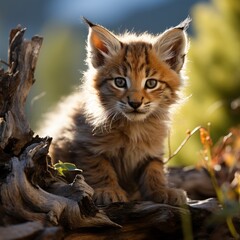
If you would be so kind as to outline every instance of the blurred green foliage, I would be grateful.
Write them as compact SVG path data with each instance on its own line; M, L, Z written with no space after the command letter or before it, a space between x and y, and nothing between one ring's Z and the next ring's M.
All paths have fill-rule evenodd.
M240 29L240 7L239 0L213 0L211 4L204 4L196 5L192 11L193 24L195 32L195 36L190 39L191 43L188 58L187 71L188 79L186 94L189 98L175 116L174 129L171 136L172 146L174 150L184 137L186 133L187 129L192 129L199 125L207 126L208 121L211 123L211 134L214 141L227 134L229 128L240 124ZM196 134L170 164L184 165L196 163L199 158L199 153L201 146L199 138Z

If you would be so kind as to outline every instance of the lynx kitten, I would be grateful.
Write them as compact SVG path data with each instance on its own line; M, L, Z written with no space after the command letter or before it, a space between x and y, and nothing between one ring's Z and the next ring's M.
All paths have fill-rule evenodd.
M96 204L106 204L117 201L146 200L177 205L184 204L186 200L186 193L182 190L168 187L164 171L163 156L164 143L169 128L170 112L172 106L179 98L178 94L181 84L181 70L183 66L188 43L185 31L189 23L189 18L180 24L156 36L145 33L140 35L132 33L126 33L122 35L115 35L104 27L92 23L86 20L89 28L87 51L87 59L88 69L84 75L84 81L80 91L75 92L61 103L58 110L49 116L44 132L53 137L53 143L49 153L55 162L59 160L63 161L72 162L82 169L86 181L95 191L94 197Z

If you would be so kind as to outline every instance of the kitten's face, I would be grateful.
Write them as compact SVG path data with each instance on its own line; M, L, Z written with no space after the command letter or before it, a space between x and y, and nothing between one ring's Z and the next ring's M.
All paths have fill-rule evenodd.
M101 103L101 107L104 108L105 117L109 118L113 118L117 116L123 116L131 121L143 121L150 116L154 116L161 119L166 118L170 105L175 102L177 98L177 94L180 84L180 78L179 73L183 65L187 43L185 30L189 22L189 20L176 27L172 28L157 36L145 34L141 35L128 34L121 36L116 36L106 29L98 25L95 25L87 21L90 27L88 42L88 62L94 71L93 84Z
M178 88L180 83L178 75L173 71L169 67L167 64L162 62L158 59L154 49L151 44L139 42L128 44L124 44L118 54L117 54L108 61L105 61L105 65L98 71L95 87L99 89L99 94L104 107L113 115L122 115L131 121L142 121L152 114L158 117L162 116L168 109L169 105L173 103L176 99L176 91Z

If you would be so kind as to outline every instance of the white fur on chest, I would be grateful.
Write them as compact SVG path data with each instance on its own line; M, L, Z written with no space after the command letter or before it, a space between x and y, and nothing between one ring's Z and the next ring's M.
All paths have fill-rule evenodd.
M148 158L161 158L163 153L163 145L166 134L166 126L156 125L143 125L137 124L123 129L116 129L111 133L109 133L109 144L105 150L108 157L113 160L113 164L118 172L124 172L127 174L131 173L139 164L144 161Z

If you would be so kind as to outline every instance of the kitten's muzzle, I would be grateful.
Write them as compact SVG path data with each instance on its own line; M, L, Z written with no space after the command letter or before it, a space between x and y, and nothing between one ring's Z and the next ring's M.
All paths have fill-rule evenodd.
M135 110L137 110L142 104L142 102L139 102L135 101L137 102L133 101L128 101L129 106L130 106Z

